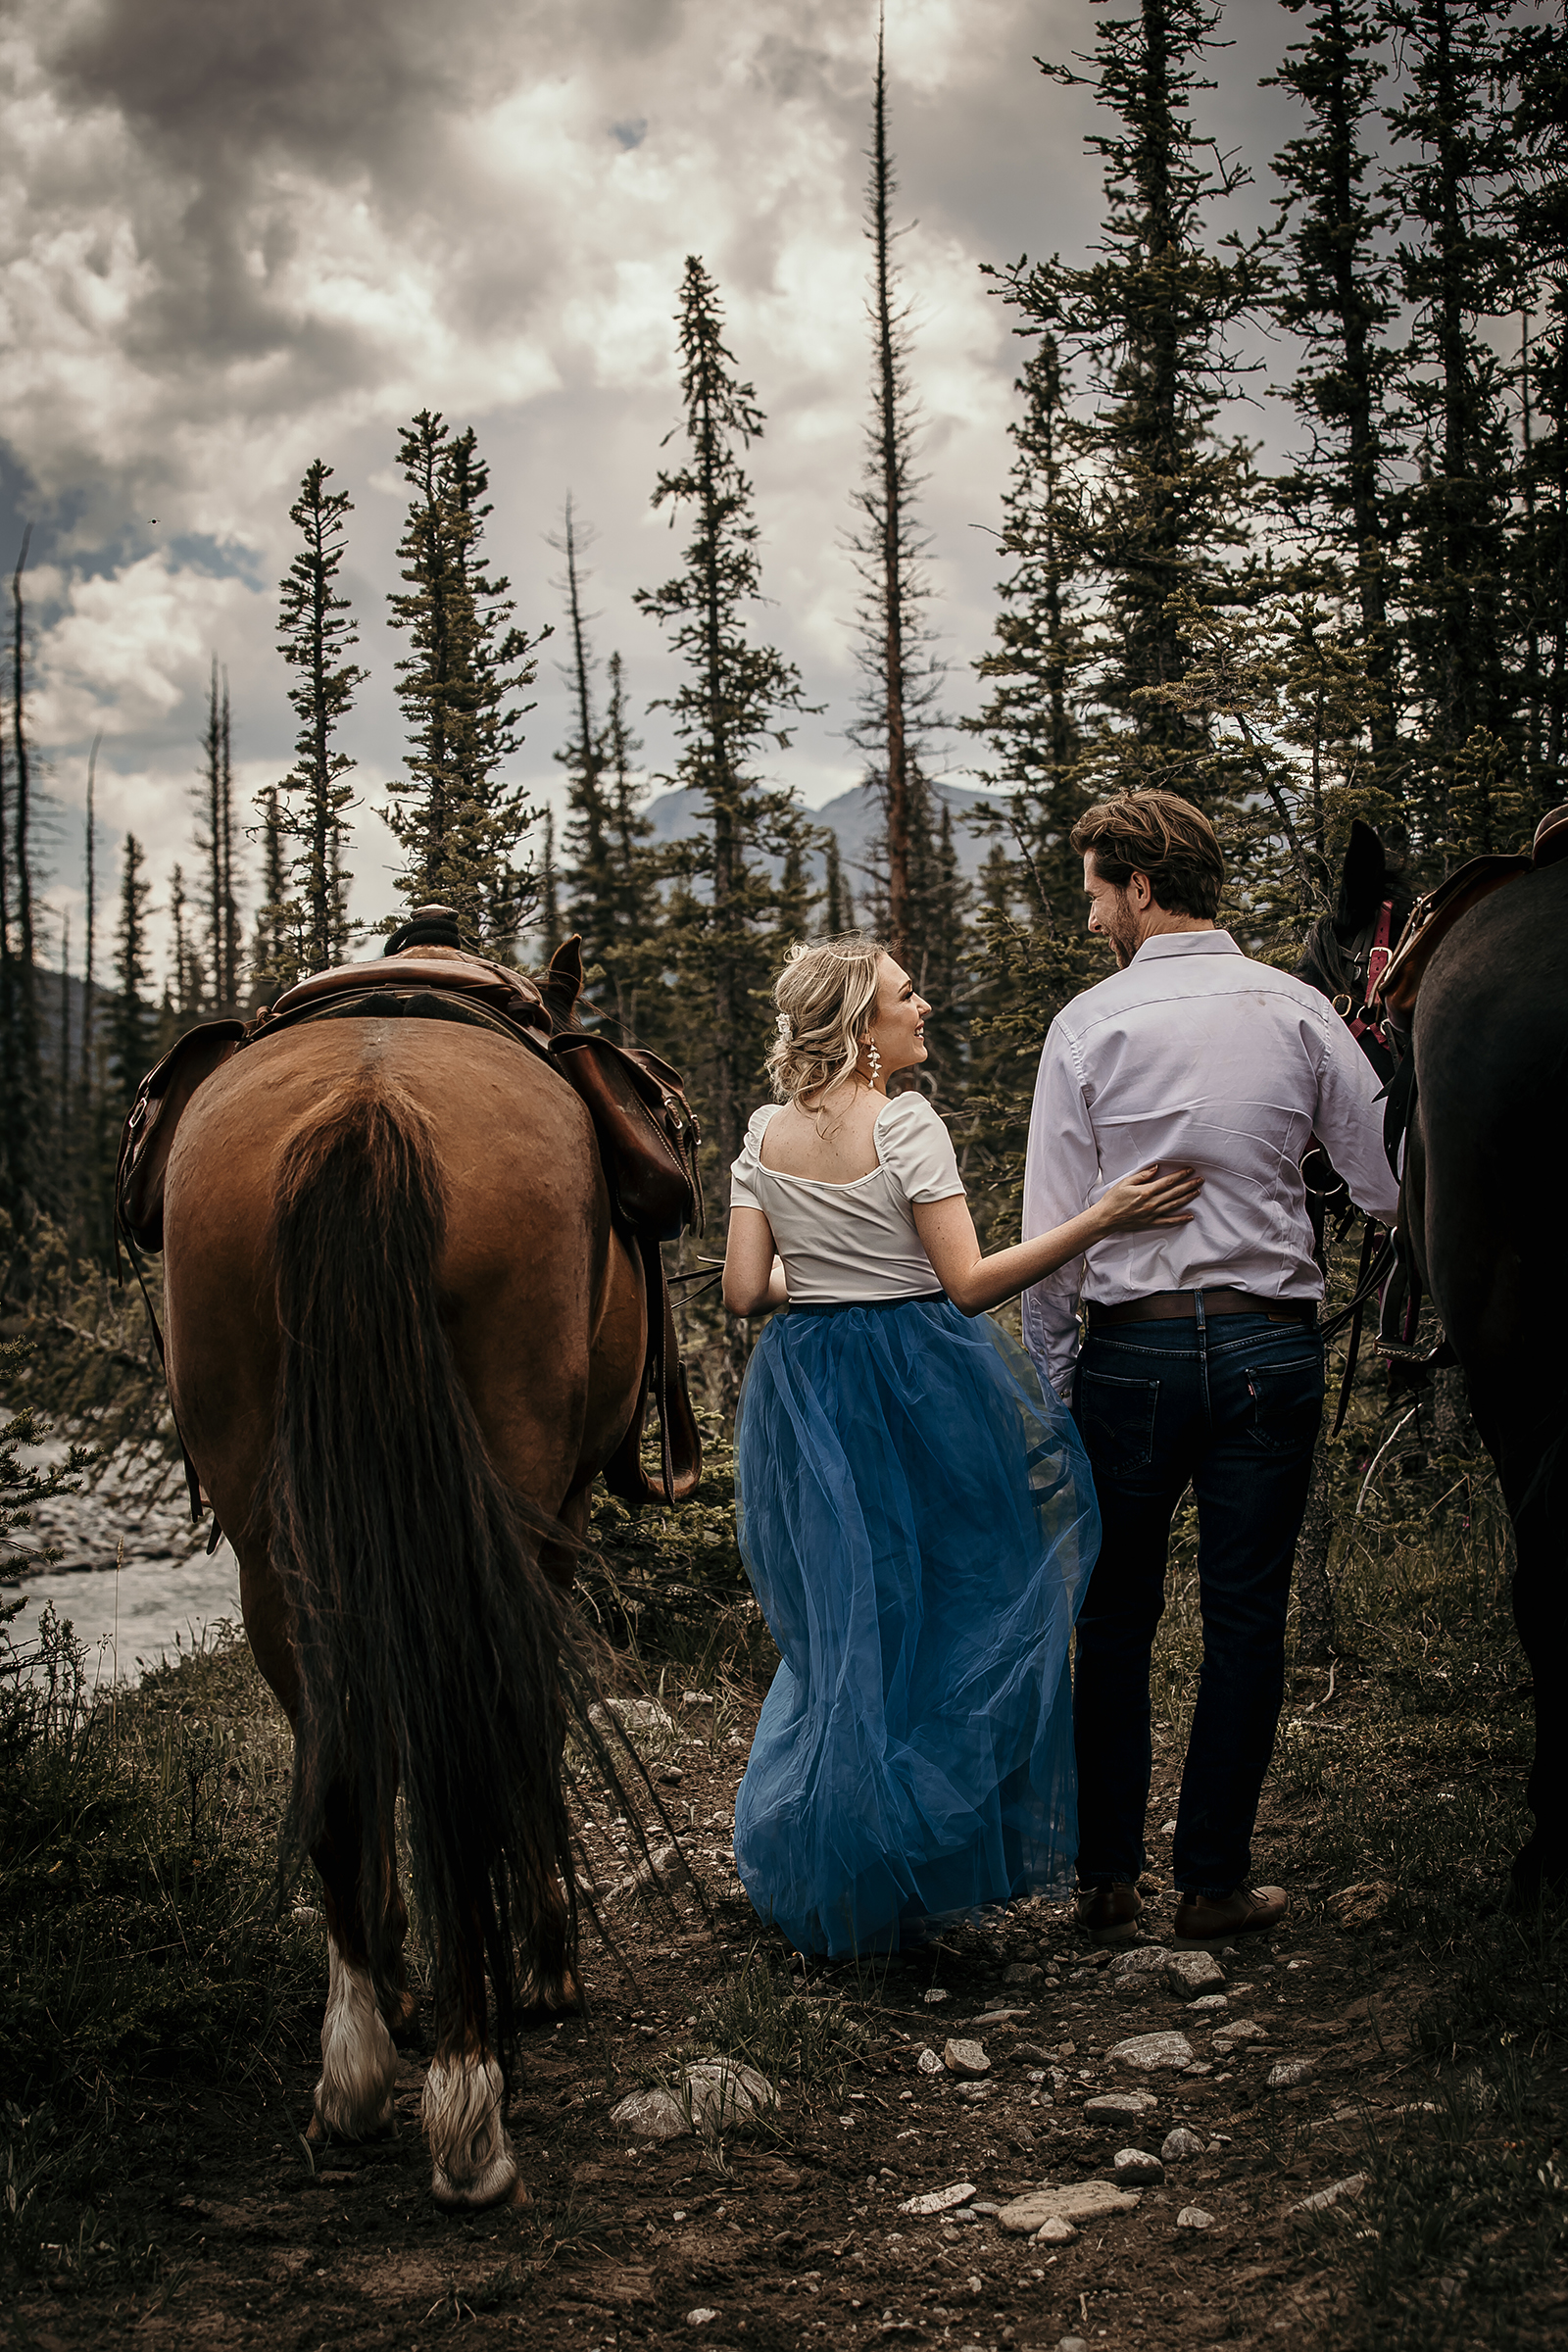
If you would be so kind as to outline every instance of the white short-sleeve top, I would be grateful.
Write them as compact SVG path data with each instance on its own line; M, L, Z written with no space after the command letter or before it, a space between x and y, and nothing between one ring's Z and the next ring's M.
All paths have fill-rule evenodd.
M964 1194L950 1134L926 1097L909 1092L893 1098L879 1113L872 1132L878 1167L848 1183L792 1176L764 1166L760 1155L763 1133L780 1104L763 1105L752 1116L740 1155L732 1164L731 1204L755 1208L766 1216L784 1266L791 1304L850 1303L936 1296L941 1286L914 1225L912 1206Z

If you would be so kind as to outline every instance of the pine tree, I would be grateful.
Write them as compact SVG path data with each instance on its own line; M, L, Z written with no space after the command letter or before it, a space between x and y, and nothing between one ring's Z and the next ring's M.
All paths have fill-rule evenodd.
M1390 480L1397 452L1385 412L1398 357L1386 336L1396 310L1392 265L1382 246L1394 207L1366 191L1370 158L1365 129L1387 71L1370 0L1321 0L1308 18L1309 40L1289 50L1274 81L1298 97L1309 118L1309 132L1289 141L1273 162L1285 193L1275 201L1290 259L1276 301L1276 317L1304 346L1305 358L1289 394L1308 432L1308 449L1273 489L1288 521L1325 552L1329 570L1315 575L1332 588L1344 578L1357 607L1371 698L1370 731L1376 767L1385 775L1396 760L1396 662L1389 618L1389 584L1398 521ZM1300 14L1309 0L1283 0L1292 14Z
M145 876L144 850L131 833L124 843L116 947L117 991L109 1017L108 1059L114 1094L113 1111L117 1119L123 1114L151 1061L153 1038L151 1010L146 1001L149 971L146 924L152 886Z
M1510 669L1504 588L1512 465L1498 362L1479 323L1511 308L1517 266L1500 198L1509 168L1508 121L1500 97L1507 0L1382 0L1404 78L1403 94L1385 117L1398 146L1415 151L1390 173L1390 187L1407 233L1396 251L1400 292L1413 317L1398 384L1415 456L1416 478L1405 494L1409 547L1403 585L1403 633L1426 741L1419 828L1431 853L1445 859L1474 843L1458 825L1454 795L1492 797L1481 775L1494 766L1494 741L1513 732L1518 688Z
M1102 749L1103 784L1160 783L1210 803L1232 791L1231 779L1213 764L1203 725L1152 693L1179 680L1191 655L1173 602L1184 588L1209 604L1233 602L1242 591L1229 560L1245 550L1254 487L1246 446L1215 431L1219 403L1239 382L1231 332L1260 308L1269 282L1259 244L1228 236L1210 248L1201 239L1205 213L1245 182L1246 173L1199 137L1189 112L1219 16L1207 0L1142 0L1136 17L1102 20L1088 76L1040 61L1048 77L1065 86L1091 86L1120 126L1088 139L1102 160L1106 205L1099 256L1084 267L1021 262L998 273L1003 293L1036 328L1052 332L1095 404L1088 416L1062 412L1059 437L1080 467L1081 494L1061 515L1063 565L1099 603L1085 639L1093 660L1093 698L1113 724Z
M410 904L445 903L493 954L510 954L535 891L530 874L514 858L538 812L500 771L520 745L519 722L531 707L513 700L535 680L537 640L513 625L508 579L486 575L480 555L489 479L471 428L454 438L440 416L425 409L402 434L398 455L413 495L399 551L408 592L390 597L394 626L408 633L412 654L398 663L398 688L412 746L385 815L407 856L397 886Z
M206 1004L208 1008L233 1007L239 993L240 929L233 861L233 806L231 722L226 670L220 690L220 666L215 655L211 666L208 716L202 739L203 762L199 787L197 848L205 866L206 956Z
M766 1032L762 1004L772 891L751 853L771 848L781 857L799 823L786 795L761 788L753 763L766 738L787 749L783 714L805 710L799 671L772 647L751 642L745 611L760 595L760 571L752 489L737 453L761 436L763 417L751 384L740 380L722 337L722 313L716 284L696 256L688 258L681 288L678 327L687 461L679 469L659 474L653 505L691 510L692 529L681 570L656 590L638 591L635 602L663 626L687 672L682 686L657 706L669 710L681 750L677 780L703 798L704 830L672 853L670 869L687 887L671 909L671 945L683 971L683 1004L700 988L712 1012L693 1030L719 1159L733 1159L743 1139L742 1090L758 1080Z
M263 879L251 949L251 976L254 989L269 1002L299 977L305 968L302 907L290 895L285 821L276 786L268 786L258 797L262 817Z
M566 745L554 756L566 772L568 812L564 837L567 882L567 914L571 927L582 935L585 964L602 964L616 927L616 881L613 817L607 772L607 738L594 713L592 674L596 666L589 645L579 566L579 538L569 494L565 504L562 536L549 542L565 558L565 575L559 585L566 597L570 661L561 668L569 688L574 724Z
M836 832L829 828L824 830L823 843L824 872L822 898L822 936L830 938L838 936L856 927L853 897L843 875L841 852Z
M862 713L850 738L870 757L869 780L883 797L888 938L893 953L904 957L912 952L911 858L916 856L922 739L931 722L939 676L921 615L928 591L922 564L929 544L915 518L914 449L917 419L908 377L909 306L900 297L890 212L898 184L888 142L885 14L880 13L864 230L873 252L870 315L873 336L872 403L862 485L854 498L862 519L851 542L862 587L860 662L865 680Z
M539 960L547 965L564 936L561 917L558 869L555 849L555 826L553 810L546 808L543 821L544 834L537 906Z
M182 868L177 861L172 867L170 879L169 909L174 956L172 996L172 1009L182 1018L200 1009L199 966L195 966L185 919L187 904Z
M345 658L358 640L350 601L337 587L345 553L346 515L354 510L347 494L326 489L333 470L318 459L308 467L289 516L304 541L280 586L279 651L298 676L288 695L300 723L293 770L263 803L298 846L292 878L302 910L304 971L318 971L345 960L350 945L346 901L349 880L341 856L354 793L345 779L356 762L333 745L334 736L368 671Z
M22 582L30 545L31 524L24 529L12 583L13 612L10 788L8 796L2 740L0 744L0 1086L4 1089L3 1194L0 1202L18 1228L25 1225L29 1209L50 1188L41 1131L44 1106L33 904L32 793L25 699L25 615Z

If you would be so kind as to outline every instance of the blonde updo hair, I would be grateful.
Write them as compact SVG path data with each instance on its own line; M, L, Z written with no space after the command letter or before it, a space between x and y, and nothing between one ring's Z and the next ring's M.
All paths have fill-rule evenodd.
M879 962L886 951L878 941L858 931L819 941L795 943L774 982L773 995L778 1011L778 1037L765 1061L776 1099L801 1106L851 1077L875 1019Z

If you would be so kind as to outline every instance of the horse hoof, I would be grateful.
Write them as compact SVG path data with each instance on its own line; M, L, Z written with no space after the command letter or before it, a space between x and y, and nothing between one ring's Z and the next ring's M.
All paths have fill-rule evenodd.
M321 2031L322 2073L315 2090L315 2109L310 2136L318 2142L328 2135L354 2141L385 2132L391 2127L397 2060L392 2040L378 2006L368 1969L341 1958L335 1943L329 1943L329 1993Z
M504 2124L502 2072L494 2059L467 2052L451 2060L434 2059L427 2072L422 2102L422 2114L432 2156L431 2193L437 2205L447 2211L470 2211L515 2201L520 2182L517 2163Z

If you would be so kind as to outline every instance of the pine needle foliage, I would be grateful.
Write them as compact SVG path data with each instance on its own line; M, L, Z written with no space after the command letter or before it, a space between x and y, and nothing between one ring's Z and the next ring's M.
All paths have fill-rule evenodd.
M293 770L263 798L269 863L280 858L282 838L297 844L290 876L298 901L299 960L287 953L288 902L283 874L268 872L269 978L285 984L300 973L318 971L344 960L352 938L346 900L351 879L342 855L354 791L346 779L356 762L334 745L334 736L368 671L345 657L358 640L350 602L338 585L346 549L346 516L354 510L348 495L327 488L333 470L317 458L307 469L289 515L302 541L280 585L278 651L296 675L288 697L299 722Z
M406 855L396 885L411 906L435 901L452 906L469 933L495 955L510 954L536 893L530 868L515 857L539 812L501 771L521 744L520 721L533 705L515 701L537 677L535 652L550 630L534 638L514 625L508 579L487 575L481 555L488 476L471 427L455 437L439 414L425 409L402 432L398 459L413 493L399 549L406 591L389 597L393 626L407 633L412 652L397 663L399 696L410 737L406 778L391 780L392 802L383 812Z
M686 674L676 690L654 706L669 710L681 752L673 782L693 790L702 801L702 830L676 847L668 867L676 882L667 912L666 951L676 970L680 1017L689 1023L688 1056L699 1064L699 1091L711 1111L714 1145L725 1162L741 1148L743 1093L759 1084L767 1023L762 1004L775 895L757 853L785 853L800 821L788 794L766 788L755 770L763 743L789 748L787 714L806 710L799 671L773 647L753 641L746 616L760 595L760 534L741 453L761 435L764 420L752 384L741 379L724 340L720 290L699 256L686 261L677 318L686 462L659 474L652 504L691 517L682 568L658 588L636 592L638 607L661 624Z

